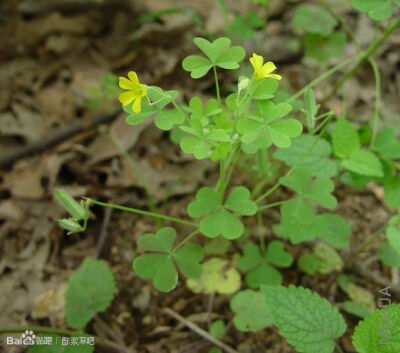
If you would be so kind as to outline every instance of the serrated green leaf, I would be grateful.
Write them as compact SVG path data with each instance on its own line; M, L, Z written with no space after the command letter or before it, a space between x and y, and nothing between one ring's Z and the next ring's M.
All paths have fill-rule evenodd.
M347 328L344 320L335 307L334 307L325 299L305 288L292 286L287 287L262 285L261 290L264 295L268 308L271 313L274 323L279 329L280 334L287 339L288 343L294 346L299 353L331 353L334 349L334 340L342 336Z
M366 150L357 150L352 153L349 158L342 160L342 166L352 172L363 175L368 176L383 177L383 172L382 165L380 161L373 152Z
M400 333L399 329L400 325L400 304L387 306L374 312L358 324L352 337L353 344L358 353L374 353L378 352L383 353L395 353L400 351Z
M87 324L97 313L106 311L114 297L115 287L115 281L113 273L107 265L102 261L91 258L86 258L81 265L70 277L68 282L68 286L65 297L66 301L66 319L69 326L78 329L84 328Z
M292 20L293 26L300 28L309 33L319 34L323 36L327 36L331 34L334 28L337 24L337 20L326 10L322 8L318 7L303 6L298 7Z
M378 134L375 139L373 147L375 151L377 151L379 155L383 158L388 159L400 159L400 140L396 138L396 135L393 129L389 128L383 128Z
M231 294L237 291L240 287L240 275L237 270L229 265L228 261L218 258L213 258L202 264L202 276L198 279L188 279L186 283L189 289L196 293L212 293L216 292L222 294Z
M243 290L238 293L232 298L230 303L231 309L235 314L233 321L236 328L240 331L249 332L247 331L256 332L273 324L273 322L270 313L266 304L262 293L251 290Z
M298 167L299 168L305 168L311 170L315 176L331 177L337 174L337 167L334 161L329 159L332 151L329 143L325 140L312 135L304 134L297 138L293 139L290 147L278 150L272 155L277 159L283 161L290 166L294 166L301 158L302 160ZM312 148L311 152L308 151Z
M336 156L340 158L345 158L350 156L354 152L358 151L360 148L360 141L358 133L354 126L345 118L340 118L334 126L332 136L332 140L333 150Z

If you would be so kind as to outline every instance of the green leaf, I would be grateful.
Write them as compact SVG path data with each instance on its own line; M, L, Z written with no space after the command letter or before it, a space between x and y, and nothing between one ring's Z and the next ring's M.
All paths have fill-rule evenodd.
M178 267L186 277L197 278L201 277L201 265L199 264L203 258L203 250L198 244L186 244L174 252L173 247L176 237L176 233L174 229L170 227L165 227L158 230L156 234L148 233L141 236L138 241L138 247L143 250L152 252L152 253L140 255L134 260L133 265L134 270L141 278L148 279L152 279L155 288L163 292L168 292L174 289L178 282L178 273L175 266L174 259Z
M308 33L304 39L305 55L305 59L312 60L316 61L321 64L327 64L331 58L341 58L344 52L344 48L346 44L346 35L342 32L335 32L327 38L317 34Z
M90 344L87 339L90 336L83 333L69 336L69 345L63 345L61 336L50 334L39 334L39 340L42 339L49 340L52 344L36 344L30 347L27 351L27 353L92 353L95 346Z
M332 33L334 28L337 24L337 20L326 10L322 8L318 7L311 7L302 5L298 7L292 20L292 25L295 27L300 28L309 33L319 34L323 36L327 36Z
M269 244L265 254L261 254L259 248L253 244L247 244L244 249L243 256L239 258L238 263L239 270L240 269L247 272L246 277L246 284L251 288L257 289L262 284L266 284L277 285L282 283L282 275L272 266L283 267L289 267L293 261L292 255L285 250L283 244L279 241L271 241Z
M238 120L237 131L242 135L241 138L242 142L247 143L256 142L259 148L266 148L273 144L279 147L284 148L289 147L291 143L291 139L300 135L302 131L302 126L300 122L294 119L280 120L288 114L289 114L292 108L288 103L280 103L276 105L270 101L261 101L259 104L259 108L262 116L257 116L253 118L242 118Z
M346 324L343 318L335 307L334 307L325 299L305 288L292 286L287 287L262 285L261 290L264 295L268 308L271 313L274 323L279 329L280 334L300 353L331 353L334 349L334 341L345 333L346 328Z
M343 305L343 310L351 314L361 318L365 318L371 314L371 310L370 310L363 305L359 303L352 301L345 301L347 302L343 302L342 307Z
M209 332L213 338L220 339L225 334L226 328L225 322L222 320L216 320L211 324Z
M278 87L278 81L273 79L264 79L252 83L251 87L249 90L249 94L253 99L258 100L263 100L267 99L272 98Z
M358 324L352 337L352 341L355 348L358 353L395 353L400 351L400 333L399 329L400 325L400 304L387 306L374 312Z
M193 136L189 136L181 139L180 144L181 149L186 153L188 153L193 154L196 159L204 159L210 156L212 152L210 145L208 142L198 137Z
M238 293L232 298L230 303L231 309L235 314L233 321L236 328L240 331L249 332L247 331L256 332L273 324L271 316L262 293L258 291L248 290L243 290Z
M400 158L400 140L397 139L394 130L390 128L383 128L378 134L375 139L373 147L375 151L377 151L379 155L383 158L391 160Z
M195 293L210 293L231 294L235 292L240 288L241 280L240 275L236 269L232 267L230 267L228 261L218 258L212 258L202 264L202 276L198 279L188 279L186 283L188 288Z
M318 177L314 180L312 180L312 172L308 169L296 169L293 173L280 179L281 183L285 186L292 189L305 198L316 202L323 207L331 209L337 207L337 201L335 197L331 194L334 190L334 184L329 178L323 177Z
M182 65L183 69L187 71L191 72L191 77L195 79L201 78L201 77L205 76L212 67L213 66L209 59L196 55L190 55L183 60Z
M224 206L220 201L214 189L208 187L204 187L197 192L196 196L196 200L191 202L186 210L191 218L199 218L203 217L200 222L200 229L203 234L211 238L215 238L221 235L228 239L235 239L240 237L244 231L244 227L238 217L229 211L233 211L238 215L254 215L257 211L257 207L255 203L250 200L250 193L245 187L235 187L228 196Z
M358 133L354 126L345 118L340 118L334 126L332 136L332 140L333 150L336 156L342 159L349 156L360 149L360 141Z
M383 177L383 172L382 165L380 161L373 152L366 150L357 150L352 153L349 158L342 160L342 166L348 170L358 174L368 176Z
M321 264L321 261L319 257L312 253L308 254L305 254L300 256L298 260L298 265L301 270L310 275L315 275L318 271L319 268Z
M378 21L390 18L393 14L392 1L390 0L352 0L352 4L355 9L360 11L367 12L370 18Z
M343 261L337 251L333 248L327 244L320 242L315 246L313 251L315 256L320 259L320 264L318 268L318 272L322 274L326 274L330 273L334 271L341 271L343 267Z
M229 249L231 245L231 242L227 239L221 236L219 237L211 240L207 242L204 246L204 253L207 255L221 255L226 254Z
M400 267L400 255L389 243L385 242L380 244L379 249L379 257L382 262L386 265L390 267Z
M400 257L400 230L393 226L389 226L386 231L386 237L390 245L398 254Z
M158 113L155 119L155 124L159 129L167 131L172 129L175 125L179 125L183 123L185 119L185 115L180 111L176 109L172 109L174 110L163 110Z
M319 235L321 238L331 245L337 248L345 248L349 246L350 241L350 237L352 230L350 225L347 220L342 217L338 215L330 214L323 214L317 216L317 222L319 226L323 230Z
M79 329L83 329L87 324L97 313L106 311L114 297L115 287L115 281L113 273L107 265L102 261L87 257L83 262L79 268L71 275L68 282L68 286L65 297L66 301L66 319L69 327Z
M337 174L337 167L334 161L329 158L332 152L330 144L325 140L312 135L304 134L297 138L293 139L290 147L278 150L273 154L274 158L283 161L290 166L294 166L301 158L301 163L299 163L298 168L305 168L311 170L314 176L332 177Z

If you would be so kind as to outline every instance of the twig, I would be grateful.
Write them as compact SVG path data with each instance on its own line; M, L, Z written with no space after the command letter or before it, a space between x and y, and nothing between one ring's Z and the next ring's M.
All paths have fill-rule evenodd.
M98 241L95 251L95 258L98 258L100 255L104 244L109 233L108 231L108 227L111 219L111 215L113 210L114 209L108 208L105 209L104 218L102 224Z
M210 342L202 340L199 340L199 341L184 347L175 353L192 353L196 351L198 351L209 346L210 346Z
M6 168L21 159L38 153L41 153L48 149L55 146L79 133L92 129L97 125L109 123L116 118L120 111L121 110L108 114L94 117L88 121L79 121L63 129L57 131L46 137L45 137L38 141L33 142L23 147L17 148L4 153L0 156L0 169Z
M162 311L166 314L172 317L187 327L201 337L205 339L217 347L229 353L240 353L217 339L213 338L209 333L202 329L192 322L186 319L179 314L172 310L168 308L166 308Z

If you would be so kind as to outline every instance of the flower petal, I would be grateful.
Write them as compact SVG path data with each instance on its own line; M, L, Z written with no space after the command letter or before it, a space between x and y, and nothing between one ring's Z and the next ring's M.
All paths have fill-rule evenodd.
M130 90L131 90L135 89L135 84L131 81L124 77L119 77L119 87L123 89Z
M249 60L255 71L257 74L257 70L258 71L262 69L263 62L265 60L260 56L254 53L253 52L253 56Z
M270 74L266 76L268 77L266 78L269 78L277 80L281 80L282 78L282 76L277 74Z
M136 98L132 106L132 111L135 113L139 113L141 110L141 98L139 97L137 98Z
M131 91L126 91L128 92L121 93L119 96L119 101L125 106L129 104L136 98L134 93Z
M139 84L139 82L136 72L132 71L129 71L128 74L129 79L135 84Z
M270 61L270 62L265 63L262 67L262 76L265 77L271 73L276 70L276 67L274 63Z

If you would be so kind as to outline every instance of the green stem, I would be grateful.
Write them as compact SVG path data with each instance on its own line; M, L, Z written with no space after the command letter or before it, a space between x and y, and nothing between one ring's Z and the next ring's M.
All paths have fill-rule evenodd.
M263 194L255 200L256 204L260 202L266 198L281 186L281 182L282 178L291 175L294 171L304 160L313 150L315 148L327 125L326 123L330 120L333 115L330 115L323 121L319 127L321 130L319 134L318 133L318 137L309 148L297 161L288 171L283 177L278 180L279 181ZM315 130L316 131L319 129Z
M62 336L72 336L82 334L85 332L81 331L73 331L65 329L61 329L43 326L11 326L9 327L0 327L0 335L7 334L23 333L27 330L31 330L36 333L45 334L50 334ZM102 345L104 351L108 346L108 349L111 349L116 352L122 352L126 353L131 352L125 347L120 345L106 339L90 334L91 337L94 337L95 344Z
M217 100L220 105L221 102L220 95L220 91L218 77L216 66L213 66L214 76L215 80L216 92L217 96Z
M104 207L111 208L119 210L128 212L147 216L155 218L157 218L181 224L197 228L197 224L196 223L184 220L174 217L160 214L142 210L140 209L128 207L116 204L102 202L92 199L88 198L91 204L95 204Z
M376 51L384 44L387 39L400 25L400 17L397 21L388 27L386 29L381 37L375 42L371 44L365 53L358 55L358 60L356 64L336 83L332 91L324 100L325 101L337 93L338 90L342 87L344 83L356 73L366 60L369 60Z
M225 179L226 163L227 161L223 159L221 159L220 162L220 170L219 177L217 185L217 190L218 196L221 201L223 201L224 192L226 187L225 184Z
M373 58L370 58L369 61L372 67L374 73L375 81L375 107L373 123L372 130L372 136L370 144L371 147L373 145L378 131L379 123L380 110L381 100L381 79L380 72L378 66L376 62Z
M311 88L317 85L321 82L328 78L341 69L359 57L359 55L355 55L346 60L341 62L325 72L312 81L292 96L286 101L286 103L290 103L292 102L304 94L305 91L309 88Z
M175 108L179 110L184 114L186 118L190 118L189 117L188 113L184 110L180 104L179 104L173 99L171 102Z
M256 214L257 220L258 233L260 245L261 254L264 254L265 252L266 245L265 242L265 238L262 230L263 226L263 222L262 215L260 212Z
M188 241L200 232L197 228L196 230L187 235L181 242L176 245L172 251L173 254L175 252L181 247Z
M258 207L258 211L260 211L271 208L282 205L283 204L288 200L281 200L283 201L279 201L272 203L261 206Z
M127 151L112 135L108 133L104 133L104 136L110 140L117 148L127 161L130 166L134 172L139 182L143 188L150 208L153 213L159 213L154 199L149 190L150 190L149 186L141 171L139 167L132 157ZM164 225L160 218L156 218L157 227L160 228Z

